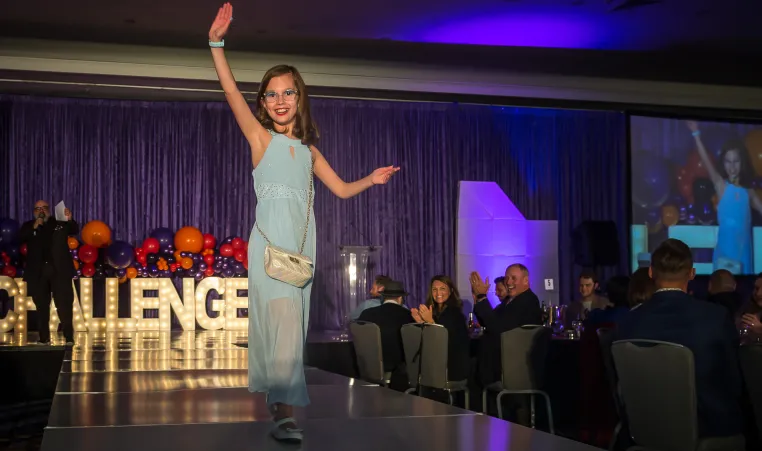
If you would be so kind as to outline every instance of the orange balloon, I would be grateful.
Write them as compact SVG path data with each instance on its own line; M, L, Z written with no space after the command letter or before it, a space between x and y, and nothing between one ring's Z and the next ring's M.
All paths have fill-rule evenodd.
M71 236L69 236L67 242L69 250L70 249L77 249L79 246L79 242L75 237Z
M121 284L122 284L126 282L127 278L126 274L124 277L118 279L120 285Z
M76 269L74 270L79 269L79 262L75 259L74 258L73 263L75 268Z
M677 224L679 219L679 211L676 206L672 205L664 205L661 209L662 222L665 226L669 227L673 226Z
M183 252L188 252L197 253L201 251L203 247L203 236L199 230L194 227L187 226L182 228L175 233L174 241L176 250Z
M714 210L717 211L719 200L718 196L716 194L712 196L711 200ZM759 191L758 189L758 193L759 195Z
M180 251L176 251L175 250L174 255L176 261L179 261L183 258Z
M183 257L181 260L181 265L183 269L190 269L193 265L193 259L192 259L188 257Z
M745 145L747 149L748 155L757 175L762 175L762 129L757 129L749 132L745 138Z
M133 267L129 267L126 271L126 277L130 279L132 279L136 277L138 273L137 269Z
M109 227L101 221L95 220L87 223L82 230L82 238L85 243L98 248L106 247L111 241L111 231Z

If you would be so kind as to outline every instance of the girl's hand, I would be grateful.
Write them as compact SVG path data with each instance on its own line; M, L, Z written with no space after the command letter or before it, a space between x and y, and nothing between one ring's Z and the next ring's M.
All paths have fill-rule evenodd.
M230 3L226 3L221 7L219 9L217 15L209 31L209 40L213 42L220 42L226 34L233 19L232 15L233 11L232 5Z
M377 168L371 175L371 180L374 185L382 184L386 184L389 180L400 168L392 166Z

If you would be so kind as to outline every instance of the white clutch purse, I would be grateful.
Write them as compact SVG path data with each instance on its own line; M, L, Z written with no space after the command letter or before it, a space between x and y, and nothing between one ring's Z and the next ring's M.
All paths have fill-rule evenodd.
M313 159L309 177L309 190L307 208L307 220L304 229L304 234L298 253L290 252L282 248L273 245L259 227L258 222L256 225L258 231L268 243L265 250L264 261L265 273L272 278L299 288L303 287L313 278L313 264L312 259L302 254L305 246L310 219L311 208L313 193L312 182L313 184L314 160Z
M304 287L313 276L313 262L309 257L299 254L287 251L276 246L268 245L265 250L264 262L265 266L265 272L269 277L300 288Z

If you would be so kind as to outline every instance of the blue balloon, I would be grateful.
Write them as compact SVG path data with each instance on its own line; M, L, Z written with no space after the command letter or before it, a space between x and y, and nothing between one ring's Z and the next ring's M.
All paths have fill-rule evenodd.
M164 227L155 229L152 233L151 231L150 237L157 239L159 242L161 252L162 251L167 251L168 248L173 245L174 239L174 232L168 228Z
M4 219L0 220L0 242L7 244L13 243L17 241L18 236L19 224L16 220L9 218Z
M648 157L644 156L639 156L633 161L632 176L632 199L635 204L643 208L653 208L660 207L668 198L670 194L670 175L666 161L655 156Z
M134 249L129 243L122 241L115 241L107 248L106 255L106 263L116 269L125 269L133 263L134 255Z

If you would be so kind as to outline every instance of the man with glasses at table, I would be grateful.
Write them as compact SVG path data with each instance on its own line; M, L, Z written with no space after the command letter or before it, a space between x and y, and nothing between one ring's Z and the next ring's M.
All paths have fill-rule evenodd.
M27 292L33 299L37 312L37 322L40 344L49 344L51 339L49 328L51 293L55 302L67 344L73 344L74 339L73 324L73 290L72 279L76 273L73 261L68 248L68 236L78 234L79 228L68 208L64 212L66 221L59 221L51 217L49 204L44 199L36 202L34 209L35 219L24 223L19 233L21 243L27 243L26 266L23 278L27 285Z

